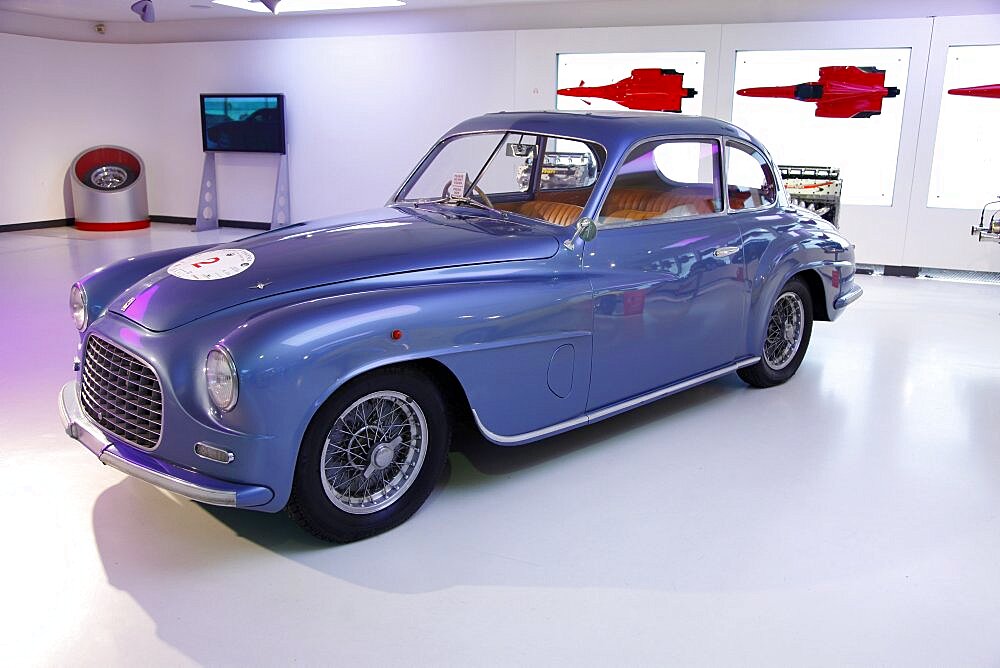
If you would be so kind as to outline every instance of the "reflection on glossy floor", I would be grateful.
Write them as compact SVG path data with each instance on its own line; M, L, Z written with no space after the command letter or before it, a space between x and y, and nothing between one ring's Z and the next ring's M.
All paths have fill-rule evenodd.
M1000 287L864 276L865 295L838 323L817 325L805 364L790 384L770 390L749 390L734 375L590 428L522 448L498 449L467 433L451 458L450 473L423 509L401 528L362 543L337 547L315 542L282 516L208 508L166 494L98 464L84 448L62 435L56 411L56 391L70 375L76 337L65 305L70 280L105 261L154 248L241 237L236 229L197 235L184 226L158 225L151 230L103 236L64 229L0 234L0 268L5 326L0 334L0 475L4 536L0 559L4 605L0 607L0 656L7 665L331 664L358 661L368 664L798 664L997 665L1000 654L1000 441Z

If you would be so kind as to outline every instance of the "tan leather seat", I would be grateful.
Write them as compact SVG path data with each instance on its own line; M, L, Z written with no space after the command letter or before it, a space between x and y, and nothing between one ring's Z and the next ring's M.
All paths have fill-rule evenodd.
M574 223L582 213L582 207L555 201L544 201L537 200L525 202L512 210L522 215L543 220L550 223L562 226L568 226Z
M604 206L604 210L611 211L627 210L640 211L652 210L648 204L664 193L643 189L621 188L614 188L610 193Z
M602 210L614 212L607 217L616 218L618 213L630 212L625 219L634 220L643 220L662 216L671 217L680 217L694 215L707 215L715 212L715 206L712 199L696 194L688 193L681 189L673 191L656 191L640 189L612 189ZM652 214L637 218L637 214L645 212Z
M658 213L653 211L644 211L623 209L613 212L601 220L604 222L619 222L628 220L635 221L647 220L658 216Z
M665 192L647 202L646 210L660 211L661 215L668 214L673 216L696 215L707 215L715 212L715 207L712 199L681 192Z

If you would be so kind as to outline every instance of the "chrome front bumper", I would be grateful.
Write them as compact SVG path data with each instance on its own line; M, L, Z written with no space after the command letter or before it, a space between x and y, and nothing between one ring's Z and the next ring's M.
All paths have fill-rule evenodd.
M67 434L81 443L104 464L165 490L206 504L235 507L250 507L264 505L273 498L273 492L265 487L239 484L215 479L200 473L176 466L145 453L131 452L118 448L89 418L82 409L76 383L71 381L62 386L59 396L60 416Z

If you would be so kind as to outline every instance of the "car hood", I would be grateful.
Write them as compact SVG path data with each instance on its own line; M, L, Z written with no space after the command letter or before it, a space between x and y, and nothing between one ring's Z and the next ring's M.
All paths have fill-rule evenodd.
M461 215L462 209L434 205L418 208L394 207L291 226L220 245L184 258L145 277L112 300L108 308L154 331L165 331L226 308L281 293L376 276L468 265L549 258L557 252L560 241L542 225L520 223L495 216Z

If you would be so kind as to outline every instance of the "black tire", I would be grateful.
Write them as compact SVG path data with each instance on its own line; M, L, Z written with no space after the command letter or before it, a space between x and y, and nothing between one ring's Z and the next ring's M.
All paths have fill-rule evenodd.
M305 434L298 457L291 496L286 508L288 515L307 531L317 537L331 542L344 543L360 540L392 529L411 517L426 500L442 475L447 459L451 437L451 425L441 393L433 381L420 371L399 367L390 367L369 373L348 383L331 397L316 414ZM327 492L325 470L320 464L327 439L337 421L358 401L373 394L386 392L404 395L418 407L426 424L425 453L421 464L412 473L412 482L385 507L361 514L349 512L337 506ZM374 466L376 447L368 447L370 460L369 467ZM360 442L352 439L349 445Z
M813 308L811 294L802 279L794 278L783 286L771 307L765 328L763 345L760 352L761 358L756 364L738 370L739 377L751 386L761 388L771 387L784 383L794 375L801 364L809 344L813 322ZM801 322L801 338L790 360L784 362L783 366L770 362L768 351L768 335L771 330L779 305L788 302L794 303L796 297L802 306Z

